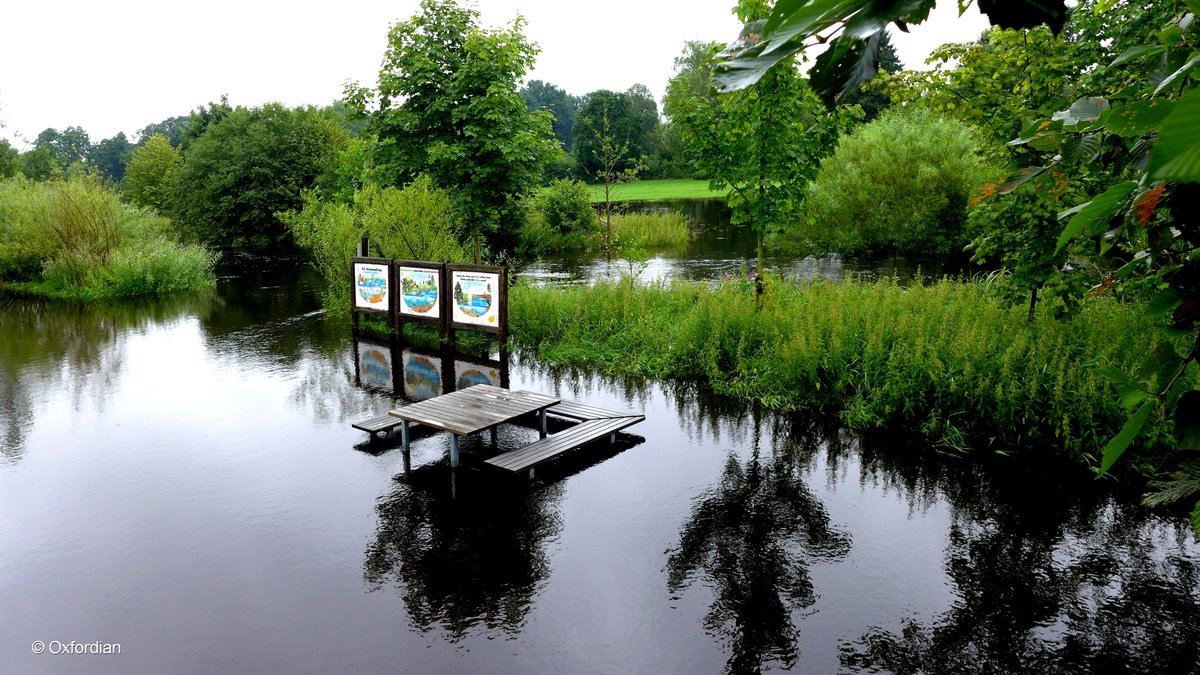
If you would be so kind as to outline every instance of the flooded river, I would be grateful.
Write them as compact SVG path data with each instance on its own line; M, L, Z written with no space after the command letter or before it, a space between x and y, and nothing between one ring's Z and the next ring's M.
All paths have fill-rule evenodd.
M940 458L897 437L860 437L823 418L775 415L681 385L600 378L589 372L552 369L521 353L500 364L351 339L347 324L321 312L317 279L297 261L247 261L225 265L216 295L187 301L87 307L0 299L0 673L704 673L782 671L805 673L1200 673L1200 551L1184 517L1149 512L1079 470ZM479 460L537 438L537 430L516 425L464 441L462 466L450 468L445 434L419 436L407 462L394 439L371 440L350 423L479 377L647 417L612 445L589 446L539 470L533 481L490 471ZM63 654L73 644L121 653Z

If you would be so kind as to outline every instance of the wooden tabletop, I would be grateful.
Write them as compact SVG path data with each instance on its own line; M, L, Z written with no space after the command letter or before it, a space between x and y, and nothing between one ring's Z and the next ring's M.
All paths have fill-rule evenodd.
M389 411L389 415L460 435L472 434L528 413L537 412L559 403L560 399L530 391L505 389L485 384L480 384Z

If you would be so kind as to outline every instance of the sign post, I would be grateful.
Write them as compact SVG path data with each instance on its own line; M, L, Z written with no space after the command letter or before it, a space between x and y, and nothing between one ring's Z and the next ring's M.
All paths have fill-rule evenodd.
M446 268L446 314L451 340L456 330L472 330L498 334L501 353L507 352L507 269L503 267L489 267L469 265L447 264Z
M393 267L390 260L381 258L355 257L351 259L352 289L351 309L353 316L354 330L358 330L360 313L382 314L388 316L390 327L395 328L394 307L396 286Z

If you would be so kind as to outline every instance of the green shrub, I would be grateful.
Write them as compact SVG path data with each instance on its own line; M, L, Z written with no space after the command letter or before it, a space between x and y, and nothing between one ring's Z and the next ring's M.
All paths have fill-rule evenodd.
M539 192L534 201L534 207L543 224L555 233L564 234L575 232L592 233L598 230L598 218L590 202L589 192L585 183L577 180L555 180L547 187Z
M586 184L576 180L559 179L553 181L531 200L529 215L518 236L518 252L527 255L538 255L551 253L580 252L592 248L592 241L599 228L598 218L592 205Z
M352 204L321 201L314 191L305 193L303 210L280 213L280 218L290 229L298 245L310 252L315 266L329 284L328 306L345 308L350 294L350 261L362 236L368 236L372 254L390 258L450 262L466 262L471 256L455 236L453 206L447 192L433 186L428 177L421 176L403 188L370 186L354 191Z
M985 166L978 151L978 142L965 124L917 107L893 108L884 112L880 117L840 139L833 155L823 161L815 180L807 187L803 219L784 232L777 241L782 249L796 253L833 252L848 254L883 251L922 255L958 254L969 241L965 229L968 201L978 187L996 171Z
M0 182L0 280L35 293L88 299L171 293L211 286L214 258L200 246L181 246L171 238L170 221L150 211L123 204L110 189L93 178L77 174L68 179L40 183L18 179Z

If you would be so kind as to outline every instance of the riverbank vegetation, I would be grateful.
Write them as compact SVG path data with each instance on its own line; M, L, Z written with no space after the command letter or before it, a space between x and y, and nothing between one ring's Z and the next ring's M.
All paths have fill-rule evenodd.
M538 192L530 207L527 220L519 233L518 253L528 256L551 254L620 254L634 248L659 249L685 246L689 238L689 222L684 214L666 209L615 212L611 216L611 232L606 230L591 199L591 188L580 181L556 180Z
M323 201L316 192L306 192L303 209L280 214L281 220L288 226L298 245L311 252L314 265L328 283L326 305L331 308L348 308L352 282L348 272L355 249L362 236L368 236L372 255L394 259L466 262L470 257L467 249L455 235L456 221L451 197L446 191L434 187L429 178L421 176L403 188L368 186L354 191L351 202Z
M1031 323L1020 308L1005 308L984 284L945 280L905 288L890 282L793 283L771 282L757 306L753 286L744 282L704 283L682 282L649 286L600 283L586 287L557 288L518 286L511 294L512 337L546 362L592 366L605 372L701 381L719 393L760 401L771 408L838 411L850 427L918 431L946 449L984 448L1036 457L1046 451L1062 452L1084 461L1096 461L1096 451L1119 429L1125 417L1104 376L1094 366L1133 368L1164 334L1139 306L1099 297L1066 321L1041 314ZM1147 427L1143 447L1150 459L1167 444L1171 426L1159 411Z
M93 177L76 176L66 179L38 182L17 178L0 181L0 287L11 291L62 298L94 299L173 294L211 287L214 283L212 268L216 257L200 246L179 244L168 220L151 211L122 203L114 192Z

